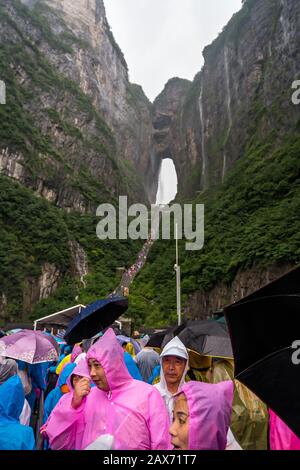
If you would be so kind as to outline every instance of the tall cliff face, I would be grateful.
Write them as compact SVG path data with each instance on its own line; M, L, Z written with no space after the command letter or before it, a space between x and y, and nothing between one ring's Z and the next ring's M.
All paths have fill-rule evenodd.
M112 130L116 140L119 163L124 173L128 172L128 192L132 191L130 185L136 186L139 182L134 179L141 179L140 190L144 186L147 190L139 195L140 200L148 200L148 176L146 171L151 150L151 128L152 124L151 113L151 104L145 95L141 87L129 82L127 65L123 53L115 41L106 18L103 0L81 0L74 2L70 0L47 0L49 6L59 12L64 21L75 36L90 46L86 49L78 49L75 53L74 60L70 63L66 63L65 57L61 57L58 63L54 56L54 62L62 71L77 82L84 93L90 96L96 109L100 111L103 118ZM134 168L134 172L130 172L126 166L126 161ZM135 177L137 171L138 178Z
M112 291L115 287L115 269L120 264L132 263L137 247L129 241L125 246L118 242L113 243L97 240L95 231L98 220L93 215L97 206L103 202L115 203L119 195L125 194L133 202L148 202L147 185L151 183L146 172L152 145L152 123L151 106L140 87L129 82L126 62L120 49L114 39L106 19L103 0L0 0L0 79L5 81L7 90L7 104L0 106L0 193L1 205L0 218L1 258L0 281L0 319L26 318L33 313L41 316L65 308L78 300L87 303Z
M94 210L97 204L114 200L120 194L128 194L130 200L149 201L144 187L145 173L151 148L151 106L140 88L129 83L126 63L122 53L114 39L106 19L103 0L79 0L75 2L68 0L16 0L9 2L1 0L1 70L7 83L8 104L1 109L1 118L8 124L2 128L0 144L0 166L2 174L15 178L55 204L68 210L87 212ZM18 132L19 139L12 138Z
M300 12L298 0L244 0L242 9L236 13L216 40L204 50L205 65L173 107L176 80L169 83L158 102L163 98L161 107L164 114L158 116L158 127L162 129L157 135L156 144L157 159L172 156L178 173L179 187L178 201L188 199L205 206L205 237L203 250L195 252L186 252L184 243L179 242L182 302L186 316L192 318L202 318L257 289L272 279L278 277L300 261L299 219L300 203L300 189L299 180L300 168L299 107L292 104L292 83L300 78ZM142 323L162 325L176 320L176 280L172 276L174 261L174 241L157 241L148 263L130 291L133 296L131 314L142 319Z
M179 190L181 195L190 197L196 190L202 190L223 182L226 174L243 155L254 140L258 142L269 138L278 142L287 131L294 128L299 118L298 108L291 103L291 86L293 81L299 78L300 40L300 13L297 0L245 0L242 10L235 14L216 40L203 51L205 62L203 69L196 76L193 83L187 92L183 103L172 120L169 138L177 143L173 146L173 157L178 170ZM176 164L181 161L181 165Z
M181 183L184 178L186 162L190 159L186 148L182 149L182 136L181 129L183 125L181 118L181 111L186 95L187 91L190 87L191 81L175 78L169 80L161 94L156 98L153 104L153 151L154 171L153 180L157 181L159 171L162 159L167 158L172 158L179 178L179 184L181 187Z

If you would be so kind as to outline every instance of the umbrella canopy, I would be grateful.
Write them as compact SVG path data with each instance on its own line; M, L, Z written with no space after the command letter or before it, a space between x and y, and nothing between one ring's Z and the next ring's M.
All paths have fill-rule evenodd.
M116 338L121 346L124 342L128 343L131 342L131 338L124 335L117 335Z
M4 337L5 335L6 337L6 333L2 330L0 330L0 338Z
M230 306L225 309L225 313L231 338L235 364L235 377L244 384L260 398L300 437L300 424L299 420L300 410L299 390L300 386L300 366L293 363L292 357L296 350L292 348L293 342L298 339L300 331L300 295L279 295L260 298Z
M27 330L23 330L21 331L7 336L0 339L0 356L4 356L10 358L23 361L32 364L55 361L58 359L59 349L55 340L49 336L39 331Z
M137 342L133 339L127 336L123 335L117 335L116 337L120 345L122 346L123 343L130 343L132 344L134 348L135 354L139 354L137 353L140 352L141 348Z
M147 342L147 347L158 348L162 348L172 339L176 336L177 336L180 331L185 328L185 324L183 324L179 326L178 325L163 329L162 330L150 335L150 339Z
M162 347L163 347L176 335L183 343L186 347L197 352L202 355L206 356L224 358L232 358L233 354L229 335L226 324L223 324L217 321L211 320L205 320L201 321L189 321L186 325L182 325L173 330L172 336L168 333L163 340Z
M108 298L94 302L81 311L70 323L66 331L64 338L69 344L74 344L84 339L90 338L97 333L113 324L114 321L128 309L128 298L120 297L114 297L112 298Z
M147 343L147 347L157 348L161 348L162 343L166 334L168 330L166 329L163 330L150 335L150 338L148 342Z

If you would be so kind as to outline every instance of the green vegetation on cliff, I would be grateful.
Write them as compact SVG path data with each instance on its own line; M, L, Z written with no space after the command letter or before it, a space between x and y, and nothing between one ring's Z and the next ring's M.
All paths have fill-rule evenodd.
M37 46L35 34L47 43L47 47L63 52L73 53L73 45L82 48L89 47L70 32L62 19L57 13L42 2L37 2L32 10L26 7L18 0L12 0L10 7L4 2L0 0L0 23L10 40L1 41L0 60L1 80L5 81L7 89L7 104L0 107L0 145L22 155L26 169L34 187L37 177L47 180L49 187L55 186L57 168L60 167L60 176L64 175L64 186L72 188L83 196L88 206L95 206L102 202L114 201L116 192L130 194L127 180L132 178L135 172L129 161L125 167L118 157L113 133L99 112L95 109L92 99L82 91L78 83L61 74L49 60L41 48ZM111 171L110 185L104 184L90 167L89 155L99 162L99 167L105 168L104 176ZM59 23L64 34L64 40L55 35L48 23L49 19ZM136 176L133 185L137 193L142 191ZM21 25L23 20L30 26L24 30ZM74 157L78 160L81 155L80 163L74 164ZM54 133L59 135L58 139L53 138Z
M119 159L114 134L99 111L95 107L92 98L83 92L76 76L72 74L70 79L57 67L61 60L72 62L78 50L92 48L91 44L74 35L64 21L60 12L51 8L43 1L37 1L29 8L17 0L0 0L0 79L6 83L7 104L0 107L0 152L4 152L3 174L10 174L10 159L15 158L24 169L19 176L23 185L0 174L0 262L0 305L2 321L46 315L79 302L88 303L108 294L118 285L119 280L116 276L116 267L131 265L141 244L124 241L99 241L96 236L96 227L98 220L95 216L69 212L73 206L88 211L104 202L116 203L118 194L128 194L129 198L144 192L132 164ZM39 302L38 281L44 270L49 264L59 275L58 288L52 296ZM86 253L89 272L85 279L85 284L75 277L70 248L71 241L77 241ZM53 205L35 194L38 188L49 192L54 201ZM113 39L112 33L107 31L118 54L122 55ZM55 205L68 206L68 214ZM141 91L137 91L141 99Z
M81 215L77 213L68 214L52 205L47 201L37 196L30 190L8 178L0 176L0 237L1 241L0 250L0 295L6 297L7 305L5 312L5 317L11 320L31 317L35 318L46 315L78 303L86 304L107 295L117 287L119 280L116 275L116 268L120 266L131 266L141 246L141 242L100 240L96 237L96 226L99 220L91 215ZM28 299L24 298L29 294L27 285L36 286L38 279L42 273L42 267L47 263L53 265L60 271L59 287L52 297L42 300L35 305L33 311L27 310ZM87 261L89 272L85 279L86 288L72 272L72 261L69 245L70 241L76 241L84 250L87 256Z

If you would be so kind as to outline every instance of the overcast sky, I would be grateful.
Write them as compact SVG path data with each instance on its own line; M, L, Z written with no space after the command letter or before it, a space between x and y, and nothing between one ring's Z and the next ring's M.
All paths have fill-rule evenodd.
M166 82L171 78L176 76L192 80L203 64L202 49L216 37L234 13L241 8L241 0L104 0L108 20L116 40L124 54L128 65L131 82L140 84L151 101L161 92Z

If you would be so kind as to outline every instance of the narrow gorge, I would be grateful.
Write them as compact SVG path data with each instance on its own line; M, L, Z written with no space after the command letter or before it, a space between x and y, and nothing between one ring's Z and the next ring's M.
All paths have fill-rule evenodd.
M130 240L101 241L96 238L96 207L103 202L117 204L119 195L128 195L129 202L155 203L162 160L173 159L178 179L177 202L205 203L205 245L203 251L187 253L181 243L182 288L185 316L192 318L202 318L249 293L283 273L300 261L299 214L300 205L299 168L299 108L292 103L292 83L300 77L300 13L297 0L246 0L213 43L203 50L204 65L192 81L176 77L170 79L152 104L139 84L130 84L126 60L108 24L103 0L0 0L0 77L7 85L7 104L0 106L0 168L1 230L0 315L1 321L32 318L53 312L76 302L87 303L112 291L118 282L116 271L118 267L130 267L142 246L142 241L135 242ZM176 317L176 291L174 269L174 241L157 241L152 248L145 266L134 281L130 294L130 314L138 325L160 326L172 323Z

